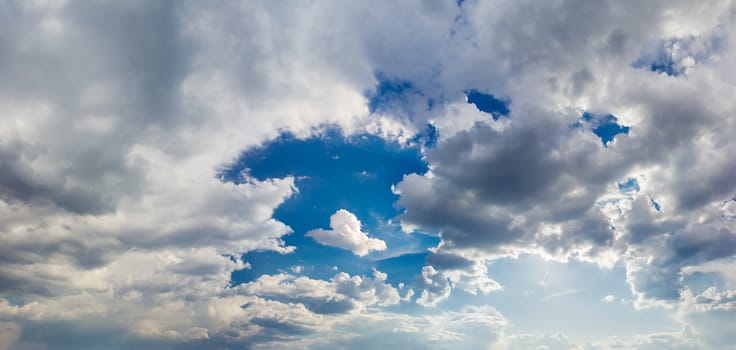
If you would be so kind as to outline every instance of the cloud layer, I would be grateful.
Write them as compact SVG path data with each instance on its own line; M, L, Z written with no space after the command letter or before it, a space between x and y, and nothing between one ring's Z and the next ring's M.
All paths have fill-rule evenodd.
M0 349L45 348L337 348L342 344L411 348L467 347L546 348L727 348L735 314L736 199L736 91L735 4L731 1L598 1L459 1L411 1L344 4L333 0L311 3L158 1L92 2L7 1L0 5L0 269ZM330 217L330 228L301 232L273 218L276 209L300 195L295 174L258 180L245 171L235 184L217 176L243 152L288 132L301 139L333 128L346 135L373 134L404 147L418 147L429 171L407 175L393 186L399 217L381 219L384 226L370 238L355 215L341 208ZM579 261L624 269L631 302L614 303L612 291L596 295L595 305L665 310L683 329L585 342L560 334L532 334L514 326L491 296L506 289L488 270L497 260L529 254L560 262ZM284 243L285 236L310 237L320 244L349 251L360 258L377 251L391 258L420 253L424 259L403 279L377 270L369 258L332 262L328 256L299 256L306 269L261 274L233 284L233 274L251 267L241 256L256 251L298 255L301 247ZM492 94L505 103L502 115L485 113L468 102L468 94ZM391 244L430 236L440 241L431 251L400 251ZM317 264L337 267L330 275L305 275ZM399 226L409 235L399 236L389 229ZM602 122L616 135L606 139Z

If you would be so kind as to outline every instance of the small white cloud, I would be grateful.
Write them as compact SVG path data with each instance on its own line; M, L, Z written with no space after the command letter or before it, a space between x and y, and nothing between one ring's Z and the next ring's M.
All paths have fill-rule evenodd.
M313 238L321 244L348 250L359 256L365 256L371 251L382 251L387 248L386 243L382 240L374 238L370 238L367 234L361 231L361 223L355 215L344 209L339 209L330 218L330 226L331 230L319 229L310 230L306 235Z
M294 273L298 274L302 272L303 270L303 266L299 265L294 266L290 267L290 270Z
M607 295L601 299L602 302L607 303L611 303L615 301L615 296L613 295Z
M416 294L415 293L413 289L408 289L408 290L403 298L401 298L401 301L407 302L411 301L412 297Z

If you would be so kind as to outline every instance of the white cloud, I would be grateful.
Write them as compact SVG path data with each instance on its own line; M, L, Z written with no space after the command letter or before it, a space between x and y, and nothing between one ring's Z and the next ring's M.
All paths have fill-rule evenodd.
M446 276L438 271L433 266L424 266L421 271L421 275L417 276L414 283L415 287L421 291L416 303L422 306L429 307L435 306L440 302L448 298L451 292L452 288Z
M611 303L615 301L615 296L613 295L607 295L601 299L602 302L607 303Z
M253 22L236 15L228 26L225 19L237 11L257 17L252 8L200 9L197 3L134 3L106 4L59 2L51 6L28 6L22 1L0 9L0 28L5 33L1 71L8 77L0 85L0 109L4 126L0 132L0 256L0 317L24 329L57 323L56 331L21 333L19 344L50 342L74 347L74 339L85 339L104 348L137 340L194 341L209 333L214 343L217 334L231 326L215 319L239 313L244 298L221 298L228 288L232 271L248 267L237 259L244 252L260 249L291 253L280 238L292 229L272 218L272 211L297 191L292 177L263 180L247 179L241 184L222 183L215 174L245 149L289 129L303 137L325 122L352 128L354 118L366 114L363 92L334 74L292 75L263 74L273 70L272 57L285 57L277 51L265 53L266 33L275 33L265 20L250 29L233 25ZM231 49L245 54L230 55L227 42L219 40L232 30L257 40L243 40ZM289 57L292 71L317 72L301 68L308 58ZM127 20L108 21L111 12ZM115 333L116 337L95 337L104 332ZM250 332L258 333L258 327L248 326ZM272 97L289 95L289 101Z
M730 1L711 8L688 4L649 4L638 7L635 15L629 9L619 12L621 3L607 2L588 7L572 2L550 4L529 14L523 1L503 8L484 3L473 4L464 27L457 30L470 37L473 49L458 56L471 63L474 55L494 64L481 72L471 64L455 65L443 76L456 78L466 68L466 84L511 99L509 122L501 127L452 105L432 117L441 137L436 147L425 152L430 172L405 176L395 187L400 196L397 205L406 210L399 219L406 231L440 232L439 253L462 254L479 261L530 252L560 261L577 259L608 267L623 262L638 306L671 306L680 299L680 269L733 254L733 227L724 204L735 194L733 136L736 126L731 115L735 103L723 93L736 91L731 72L717 61L734 56L731 23ZM686 66L686 77L666 77L632 65L649 43L672 39L677 65ZM582 111L616 115L620 124L632 127L627 135L620 135L605 148L589 126L570 127L580 120ZM615 184L631 177L638 178L641 190L623 199ZM585 21L572 27L563 24L568 15L577 18L576 11L585 11ZM516 30L519 18L509 14L523 14L524 30ZM693 65L685 56L702 55ZM506 49L498 51L498 42L510 43ZM659 16L664 5L668 14ZM662 207L655 209L653 199Z
M306 235L313 238L321 244L352 251L354 255L364 256L373 251L381 251L387 248L386 243L380 239L368 237L367 233L361 232L361 223L355 215L344 209L338 209L330 218L330 230L320 229L315 229L306 233Z
M373 305L384 306L398 304L400 300L399 294L397 289L386 283L387 275L375 269L373 279L363 276L352 276L343 272L338 273L329 280L318 280L303 276L298 277L284 273L273 275L262 275L255 281L239 285L236 290L247 295L260 296L274 298L284 301L301 303L314 312L321 314L336 314L363 310L367 307Z
M492 292L501 290L502 286L496 281L489 277L486 261L463 257L462 255L444 254L438 254L434 253L428 255L426 261L433 266L423 268L421 281L427 281L427 277L436 281L441 276L449 281L454 288L459 288L474 295L479 293L486 294ZM436 273L438 277L430 277ZM420 283L421 286L427 283Z

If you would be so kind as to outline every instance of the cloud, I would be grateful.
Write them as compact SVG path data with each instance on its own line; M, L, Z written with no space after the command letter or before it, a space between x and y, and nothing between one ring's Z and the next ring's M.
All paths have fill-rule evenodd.
M630 337L611 337L603 341L589 343L584 347L587 349L598 349L602 350L609 349L668 349L686 350L707 348L700 337L687 327L678 332L662 332L656 333L635 335Z
M424 306L435 306L440 302L448 298L452 289L447 277L431 266L424 266L421 271L421 275L417 276L414 282L414 286L421 291L421 293L416 301L417 304Z
M706 346L697 334L687 327L678 332L664 332L645 334L641 334L625 337L609 337L605 340L582 343L573 341L570 337L562 333L532 334L510 334L502 336L492 349L537 349L542 350L569 349L573 350L583 349L598 350L621 349L676 349L680 350L701 349Z
M692 333L697 333L700 339L699 347L694 346L691 348L700 348L729 349L733 347L732 335L736 328L729 320L736 316L736 311L733 306L733 291L725 292L707 291L702 294L706 294L697 298L703 303L693 310L690 298L692 294L685 292L683 296L684 302L686 306L684 311L680 312L679 319L688 326ZM729 299L727 295L730 294L730 300ZM728 305L729 300L732 305ZM710 299L714 297L716 300Z
M10 322L0 322L0 349L10 349L16 342L19 338L21 329L17 324Z
M646 247L631 251L627 262L627 278L632 286L632 290L637 297L637 304L641 306L649 306L651 302L662 301L668 303L676 303L680 298L681 292L686 285L682 280L682 276L692 270L697 270L697 266L703 265L707 266L710 262L729 257L736 253L736 234L729 225L722 222L720 218L716 218L714 223L693 224L679 232L657 242L649 241Z
M441 253L432 253L427 256L426 261L430 266L438 269L439 273L451 283L454 288L459 288L474 295L479 293L486 294L503 289L501 285L496 281L489 277L488 269L485 261L481 260L468 259L460 255L447 254ZM421 274L426 275L425 272L430 272L423 269Z
M216 174L244 151L287 131L304 138L332 125L348 134L365 131L407 143L431 122L439 135L435 146L422 148L429 172L409 175L395 185L403 228L437 235L440 241L413 284L419 305L435 305L450 298L453 287L481 295L501 288L487 273L487 263L499 257L530 253L561 261L580 259L604 266L623 265L637 306L668 306L716 348L728 343L734 286L698 286L688 280L696 273L712 273L732 282L733 268L716 265L735 254L732 198L736 195L735 101L733 2L652 1L633 4L618 1L508 2L387 2L346 4L328 1L302 4L173 2L132 1L123 3L11 1L0 8L0 116L0 334L0 344L21 348L51 344L55 348L184 348L282 346L338 329L332 343L378 339L387 345L407 343L407 333L438 349L460 341L475 349L497 339L505 319L491 308L437 311L435 315L378 314L369 309L398 304L398 294L379 271L371 277L338 272L330 281L284 274L255 276L247 287L231 287L231 274L248 266L239 256L250 251L300 252L283 238L294 230L273 217L274 210L299 192L293 176L225 184ZM387 249L384 241L366 236L357 217L341 209L332 216L329 230L310 231L317 241L363 255ZM689 330L612 343L611 347L701 347ZM510 100L508 116L495 120L464 101L466 91L481 91ZM594 126L580 121L585 113L616 116L616 124L630 128L603 146ZM410 85L410 91L389 96L371 113L371 94L378 94L387 81ZM616 184L635 178L640 191L622 194ZM355 332L363 323L373 326L370 339Z
M622 176L624 167L616 165L618 156L606 152L590 137L573 132L563 123L537 118L537 124L513 123L507 128L500 131L478 123L472 128L440 142L436 148L427 152L432 174L406 176L396 187L401 196L397 205L407 210L401 217L403 226L441 230L442 249L480 249L499 254L513 253L507 247L531 246L542 234L542 223L564 225L562 241L552 237L541 238L541 248L554 255L565 255L574 250L584 251L587 247L610 246L615 235L607 219L596 206L597 191L603 192L611 180ZM553 157L551 149L565 148L566 158ZM585 179L586 185L581 187L575 178ZM559 130L562 135L556 135L549 130ZM593 171L593 162L598 169Z
M607 295L600 300L605 303L610 303L614 302L616 298L615 297L614 295Z
M270 298L284 302L301 303L311 311L320 314L332 314L363 310L367 307L373 305L385 306L398 304L400 300L397 289L386 283L387 275L376 270L373 279L363 276L351 276L347 273L341 272L332 277L329 281L312 279L304 276L297 277L284 273L276 275L263 275L254 281L239 285L235 290L243 294Z
M361 232L361 223L355 215L344 209L338 209L330 218L330 226L331 230L317 229L312 230L306 233L307 236L313 238L321 244L352 251L354 255L364 256L373 251L381 251L387 248L386 243L380 239L368 237L367 233Z
M294 251L280 239L292 229L272 218L273 210L298 191L292 177L224 183L216 176L218 168L234 159L240 152L278 134L281 127L305 135L324 122L351 127L353 118L366 112L362 91L327 78L324 85L310 79L309 89L295 87L296 78L283 85L294 87L291 102L264 97L287 93L272 86L280 78L266 73L272 57L282 56L277 52L265 53L267 25L263 22L250 29L227 26L225 18L235 10L247 15L253 9L204 9L195 3L133 2L122 4L12 2L0 10L3 55L0 71L9 78L0 84L0 111L5 125L0 132L0 261L0 318L19 326L18 348L31 343L48 343L75 348L74 339L89 339L81 347L95 348L136 344L138 338L164 348L172 347L155 343L204 341L208 333L213 344L228 327L208 315L231 320L246 299L221 297L228 288L232 271L245 268L238 256L251 250ZM217 38L232 30L259 36L258 42L243 41L238 49L247 54L228 56ZM245 327L252 333L271 328L263 325ZM254 78L245 86L236 79ZM314 92L326 99L316 104ZM108 21L113 12L120 20ZM230 78L235 71L242 73L234 80Z
M445 349L453 346L465 348L486 348L497 341L508 322L499 311L489 306L466 306L457 311L446 311L433 315L411 315L400 313L384 312L354 315L340 320L331 326L331 332L302 339L292 346L302 346L308 349L341 349L347 347L358 349L371 349L376 347L416 349Z
M510 98L512 102L506 124L469 114L455 104L432 116L439 138L436 146L425 151L430 170L424 174L410 174L394 187L400 197L396 205L406 211L399 217L405 230L439 235L439 253L463 254L478 261L530 252L561 261L573 258L609 267L623 261L634 293L658 306L679 300L681 267L700 264L731 254L731 222L716 207L729 200L736 190L732 166L734 159L725 150L736 147L730 136L736 129L729 112L734 106L722 93L735 90L733 82L723 77L726 69L706 58L687 68L687 78L662 76L630 66L650 40L676 36L676 42L690 43L683 50L727 57L733 54L731 48L701 44L713 40L734 41L725 31L729 5L705 10L696 18L685 18L686 8L672 5L673 16L659 16L655 22L643 13L655 13L661 9L643 5L636 15L612 19L618 5L613 2L585 8L587 20L574 30L555 24L583 9L568 3L549 6L529 15L521 4L500 10L479 3L468 16L468 29L479 54L497 64L479 75L494 83L478 83L472 87ZM629 127L628 132L616 135L605 147L596 136L597 126L574 127L587 115L615 115L617 125ZM529 24L529 31L500 30L507 20L496 18L500 12L521 14ZM621 194L616 185L636 177L640 191ZM491 49L497 42L528 43L534 46L510 45L503 55ZM547 37L548 41L524 41L527 35ZM536 52L534 59L512 61L528 52ZM685 20L685 26L677 27L674 20Z

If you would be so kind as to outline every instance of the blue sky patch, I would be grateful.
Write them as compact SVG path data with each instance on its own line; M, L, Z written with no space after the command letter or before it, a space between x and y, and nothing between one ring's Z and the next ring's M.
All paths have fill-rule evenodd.
M675 77L679 76L685 73L688 66L701 63L710 59L713 53L720 51L723 45L723 36L716 34L715 35L702 37L696 36L691 36L676 38L665 39L649 43L642 51L638 59L632 63L633 68L647 69L653 72Z
M655 209L657 212L661 211L661 205L656 201L652 198L650 198L650 201L652 205Z
M501 116L507 116L510 112L508 107L509 101L498 98L492 94L488 94L475 90L470 90L466 92L467 102L474 105L481 111L492 115L494 120L498 120Z
M669 76L678 76L684 71L683 67L678 67L673 58L672 46L678 41L674 39L663 40L649 44L642 52L637 60L632 63L633 68L647 69L653 72L665 74Z
M426 258L429 253L426 250L425 252L409 253L376 261L376 266L379 270L388 274L387 281L392 284L395 285L402 282L410 285L412 277L420 271L416 268L425 265ZM436 237L433 242L438 243Z
M416 135L411 141L417 144L422 145L428 148L432 148L436 145L437 139L439 135L437 127L432 124L427 124L424 130Z
M612 142L617 134L628 134L630 127L621 125L617 123L618 119L613 115L609 114L604 116L596 115L586 112L584 112L581 119L591 124L593 133L601 139L603 145L607 147L608 143Z
M634 68L644 68L657 73L663 73L669 76L676 76L680 75L682 71L676 68L671 56L666 55L663 53L655 57L650 57L650 60L641 59L633 63Z
M375 75L377 83L374 89L365 93L368 100L368 105L370 113L393 112L401 112L411 116L417 110L428 110L434 107L436 103L433 99L427 97L410 81L389 77L381 72Z
M629 193L638 192L640 189L638 182L635 178L629 178L625 181L617 184L619 190L623 193Z
M315 278L329 278L337 272L333 266L348 273L371 275L375 259L415 252L421 252L437 244L438 238L420 235L408 235L402 232L399 226L389 220L400 214L393 205L397 196L391 192L391 185L399 182L405 174L426 172L427 167L416 147L406 147L369 135L345 137L338 132L333 130L320 137L314 137L302 140L288 134L282 134L279 138L260 147L246 151L233 165L222 170L220 176L226 181L239 182L242 170L257 179L279 178L290 175L295 177L299 192L275 210L274 218L290 226L295 232L284 237L285 244L298 247L295 253L284 255L272 252L250 252L242 258L251 263L252 269L233 272L233 285L254 279L265 273L271 274L287 270L292 266L304 266L303 273ZM329 228L329 217L339 209L345 209L356 215L363 225L362 229L372 237L384 240L388 246L387 251L374 253L362 258L354 256L350 251L318 244L314 239L304 236L307 231L317 228ZM421 269L421 263L406 270L413 270L410 279ZM330 256L329 265L324 258L326 254ZM390 274L391 279L402 276Z

